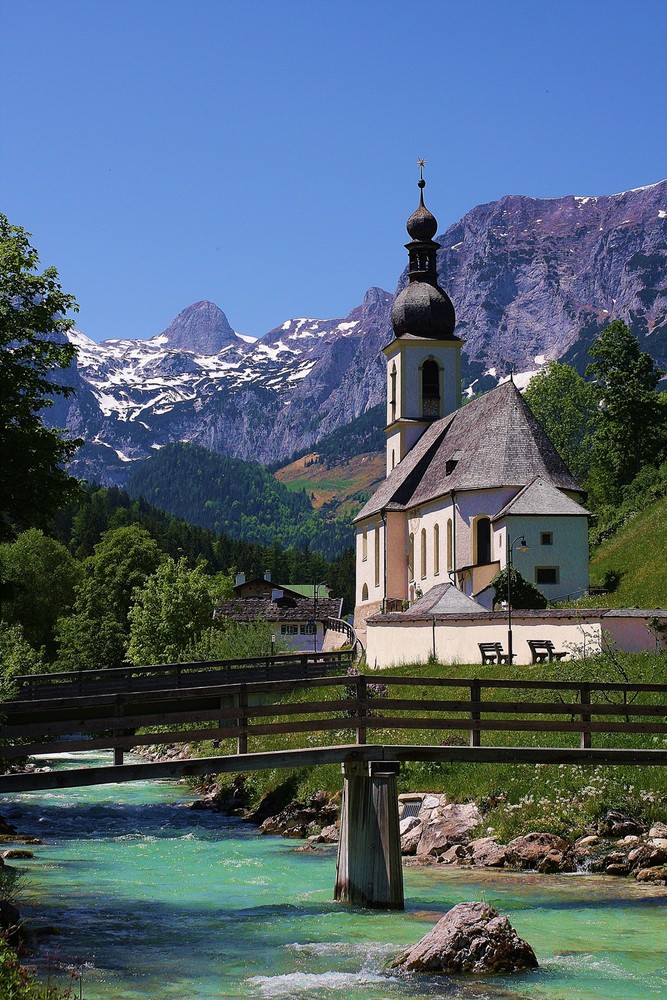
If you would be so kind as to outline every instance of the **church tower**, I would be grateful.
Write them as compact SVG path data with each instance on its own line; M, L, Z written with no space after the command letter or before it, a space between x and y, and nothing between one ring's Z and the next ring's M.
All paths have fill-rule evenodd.
M455 313L451 300L438 284L436 253L440 246L433 238L437 231L437 221L424 204L423 190L426 183L423 178L424 161L420 161L420 204L407 221L406 227L411 240L406 246L409 256L408 284L397 296L390 312L395 339L383 350L387 360L387 453L386 472L387 476L404 457L431 423L459 408L461 404L460 375L460 358L463 341L454 335Z

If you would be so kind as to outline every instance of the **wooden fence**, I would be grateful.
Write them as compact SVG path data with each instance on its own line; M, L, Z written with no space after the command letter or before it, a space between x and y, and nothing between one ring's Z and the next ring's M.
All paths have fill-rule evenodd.
M350 735L359 747L373 741L391 744L391 731L415 731L421 744L429 734L433 744L481 747L483 737L506 738L511 733L510 746L530 750L538 737L554 741L554 734L562 734L561 746L575 738L584 750L595 744L663 752L667 764L667 685L561 681L390 677L343 675L319 677L301 681L281 680L115 692L19 700L4 704L1 757L13 758L62 750L129 749L140 745L233 740L237 754L273 749L278 739L288 749L317 747L320 734L329 733L334 744L350 744ZM294 699L296 687L311 693L306 702ZM527 734L528 742L516 741L517 734ZM152 726L150 734L136 731Z

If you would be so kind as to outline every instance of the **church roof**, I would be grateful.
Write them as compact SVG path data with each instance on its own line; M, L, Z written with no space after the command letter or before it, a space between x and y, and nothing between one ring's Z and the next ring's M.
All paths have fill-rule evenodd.
M492 520L498 520L509 514L514 515L559 515L588 516L590 512L542 477L537 477L517 494Z
M561 490L582 491L513 382L509 380L431 425L356 516L360 521L384 510L404 510L432 501L451 492L504 487L522 488L539 476Z

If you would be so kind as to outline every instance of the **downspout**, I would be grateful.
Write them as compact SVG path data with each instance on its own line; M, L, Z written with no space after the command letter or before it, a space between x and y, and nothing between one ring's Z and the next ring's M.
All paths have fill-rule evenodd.
M380 510L383 526L383 606L382 611L386 614L387 590L387 527L386 514L384 510Z
M451 492L452 502L453 521L452 542L452 560L453 564L452 569L452 573L454 577L454 584L458 590L458 585L456 575L457 559L456 536L456 493L453 489Z

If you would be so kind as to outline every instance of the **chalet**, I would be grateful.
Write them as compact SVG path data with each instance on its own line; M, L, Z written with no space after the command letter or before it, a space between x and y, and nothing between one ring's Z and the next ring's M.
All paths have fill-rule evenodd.
M314 584L289 586L277 585L271 581L271 574L267 571L263 577L247 580L243 574L237 574L233 598L219 600L214 613L215 618L247 623L266 622L274 628L276 638L296 650L320 651L323 647L326 625L329 620L341 620L342 598L332 598L325 584Z

